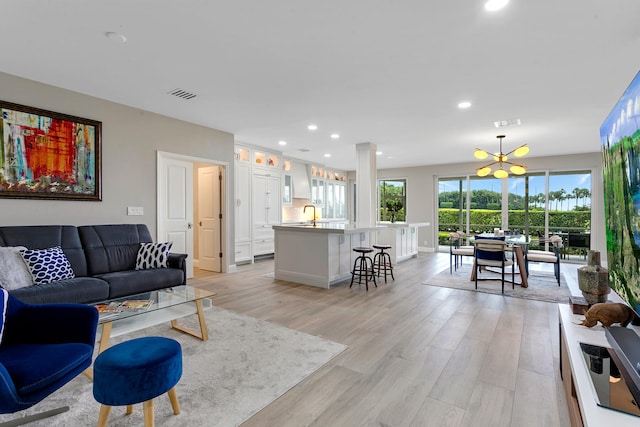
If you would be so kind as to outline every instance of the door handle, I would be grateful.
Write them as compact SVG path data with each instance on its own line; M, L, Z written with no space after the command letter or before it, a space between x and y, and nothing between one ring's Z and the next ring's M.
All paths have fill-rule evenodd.
M192 223L188 223L187 226L188 229L192 229L193 228L193 224Z

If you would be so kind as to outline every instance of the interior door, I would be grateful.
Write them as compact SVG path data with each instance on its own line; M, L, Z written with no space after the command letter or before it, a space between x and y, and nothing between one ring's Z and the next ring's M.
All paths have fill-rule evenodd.
M158 191L157 222L158 226L157 235L158 241L173 241L171 252L178 253L184 253L188 255L186 262L188 278L193 278L193 162L171 157L170 153L158 153Z
M198 215L199 251L198 268L209 271L221 272L221 239L221 207L220 198L221 168L217 166L198 167Z

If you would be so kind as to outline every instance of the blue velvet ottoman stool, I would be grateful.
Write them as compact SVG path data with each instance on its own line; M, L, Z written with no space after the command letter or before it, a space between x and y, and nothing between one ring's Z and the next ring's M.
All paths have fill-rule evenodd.
M94 363L94 374L93 393L95 398L101 405L98 423L98 427L106 426L110 411L112 406L127 406L126 414L131 414L133 409L132 405L143 401L144 421L145 427L150 427L154 426L153 399L161 394L168 393L174 414L178 415L180 411L175 388L182 375L182 353L180 344L172 339L161 337L145 337L123 342L112 347L99 354Z

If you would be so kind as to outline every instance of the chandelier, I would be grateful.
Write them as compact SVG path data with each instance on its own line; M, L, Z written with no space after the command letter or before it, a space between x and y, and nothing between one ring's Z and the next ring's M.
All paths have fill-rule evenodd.
M529 147L525 144L505 154L502 152L502 140L506 135L498 135L497 137L500 141L500 149L499 153L492 154L482 149L476 149L474 152L474 157L481 160L487 159L489 156L493 156L493 162L481 167L476 170L478 176L483 177L489 175L492 171L492 166L497 164L498 168L492 173L495 177L500 179L508 177L509 172L502 167L506 164L511 165L508 170L515 175L522 175L526 173L526 167L522 165L510 162L508 160L511 154L516 157L521 157L526 155L529 151Z

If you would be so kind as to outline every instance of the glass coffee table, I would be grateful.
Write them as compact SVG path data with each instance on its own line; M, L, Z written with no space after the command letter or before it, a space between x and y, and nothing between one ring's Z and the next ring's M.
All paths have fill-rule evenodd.
M98 353L104 351L109 345L109 339L171 321L171 327L205 341L209 338L204 312L212 308L212 302L210 298L216 294L210 291L183 285L99 302L90 304L101 310L98 323L99 327L97 335L99 342ZM178 319L187 316L197 314L200 331L195 331L179 324ZM92 371L89 367L84 373L92 379Z

